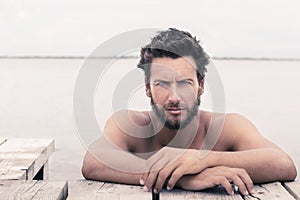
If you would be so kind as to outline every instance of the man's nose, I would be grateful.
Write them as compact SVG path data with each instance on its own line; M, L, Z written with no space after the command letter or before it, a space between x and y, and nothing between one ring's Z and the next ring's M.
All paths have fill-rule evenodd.
M168 98L169 102L173 103L177 103L180 102L180 95L178 93L178 89L175 87L171 87L169 91L169 93Z

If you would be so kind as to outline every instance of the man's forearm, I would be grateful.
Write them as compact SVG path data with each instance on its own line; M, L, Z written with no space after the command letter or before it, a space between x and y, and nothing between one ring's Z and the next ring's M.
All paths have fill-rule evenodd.
M90 146L88 151L84 159L82 167L82 174L86 179L90 179L104 181L132 184L138 184L141 173L143 168L145 164L145 160L140 158L129 152L123 150L113 145L107 140L103 137L97 141Z
M260 183L274 181L281 181L294 180L297 174L295 167L293 162L289 156L283 152L277 149L273 148L264 148L262 149L257 149L244 151L228 152L222 152L214 151L210 152L206 158L209 164L209 167L220 166L226 166L236 168L241 168L245 169L255 183Z
M128 168L128 166L124 166L124 163L122 163L125 168L127 168L128 171L123 171L115 169L111 167L109 167L104 164L99 160L94 157L89 153L86 154L83 164L82 171L83 176L87 179L103 181L122 183L131 184L139 184L139 180L141 176L141 173L136 172L136 173L132 172L134 171L132 168L131 172L129 172Z

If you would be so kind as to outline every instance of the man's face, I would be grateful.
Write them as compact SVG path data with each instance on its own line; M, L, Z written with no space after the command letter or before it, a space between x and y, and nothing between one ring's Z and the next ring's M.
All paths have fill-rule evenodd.
M186 127L198 112L198 98L203 92L203 80L200 85L200 87L197 79L196 65L192 57L185 57L173 59L166 57L161 58L155 58L152 60L150 80L150 83L146 85L146 93L151 99L151 104L154 111L167 128L177 130Z

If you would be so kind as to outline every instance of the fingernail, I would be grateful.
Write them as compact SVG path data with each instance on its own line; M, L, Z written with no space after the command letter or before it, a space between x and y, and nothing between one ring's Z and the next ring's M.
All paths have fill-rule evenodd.
M246 196L249 195L248 191L245 191L244 195Z
M148 190L147 186L144 186L143 189L145 192L148 192Z
M234 195L234 191L231 191L231 195Z
M152 191L156 194L158 194L158 193L157 189L155 189Z
M171 190L171 187L169 186L167 186L167 190Z
M141 179L139 181L141 185L144 185L144 181L145 180Z

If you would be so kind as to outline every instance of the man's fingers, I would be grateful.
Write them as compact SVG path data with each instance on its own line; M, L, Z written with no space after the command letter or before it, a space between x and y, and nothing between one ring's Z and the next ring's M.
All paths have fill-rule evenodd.
M247 171L243 169L239 169L239 175L241 179L245 184L249 193L252 193L253 186L253 182L251 178L247 172L245 172Z
M228 174L226 175L227 179L231 180L239 189L240 192L244 195L248 195L252 192L253 184L253 183L250 177L246 171L247 170L236 168L231 168L233 169L226 173Z
M150 173L151 168L152 167L146 164L143 168L142 174L139 181L141 185L145 185L145 181L147 180Z
M145 172L147 173L143 173L140 178L139 183L142 185L146 184L145 183L145 179L146 181L149 174L149 172Z
M167 185L167 189L172 189L178 180L182 175L181 168L175 163L171 164L171 165L164 168L159 171L155 186L155 189L159 192L162 188L168 179L169 178L168 184Z
M252 179L251 179L249 175L246 171L242 169L240 173L239 174L240 178L246 186L245 191L241 191L241 189L239 190L243 193L241 194L248 195L247 193L251 193L250 194L252 193L253 185ZM247 191L249 192L246 192Z
M155 159L159 156L154 157L156 158L152 157L151 158L151 159L146 160L144 167L142 169L142 174L139 181L141 185L145 185L145 183L147 180L150 173L152 173L152 171L157 171L152 168L155 168L155 166L159 161L159 159Z
M146 180L144 180L144 191L149 191L155 183L157 178L158 172L156 171L152 171L154 172L150 172Z
M233 195L234 193L234 192L232 188L231 184L228 179L223 176L220 176L216 177L216 179L214 185L222 185L225 189L229 195Z
M243 195L247 195L249 194L248 192L245 184L238 175L234 175L234 176L230 178L233 182L239 189L240 191Z
M159 171L156 182L154 187L158 193L159 192L160 192L169 176L171 172L170 170L166 169L161 169L163 170Z
M183 168L177 168L172 174L170 177L170 178L167 184L167 189L170 190L174 187L178 180L182 177L184 173L182 169Z

